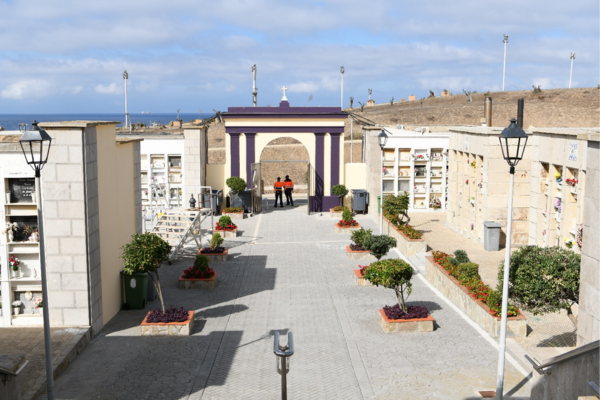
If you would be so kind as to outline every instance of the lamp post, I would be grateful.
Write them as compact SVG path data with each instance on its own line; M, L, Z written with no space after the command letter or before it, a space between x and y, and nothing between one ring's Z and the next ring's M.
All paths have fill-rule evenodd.
M575 53L571 53L570 60L571 58L570 80L569 78L569 88L571 88L572 76L573 68L573 64L575 57Z
M341 108L343 111L343 78L345 71L344 65L343 67L342 65L340 69L341 77Z
M25 130L20 140L20 144L27 163L30 165L35 172L35 183L39 240L39 248L41 279L43 308L43 323L46 364L47 398L50 400L54 400L54 386L52 362L52 355L50 335L48 290L47 287L45 257L43 222L43 216L41 196L40 173L47 161L52 139L45 130L40 129L37 122L33 121L32 126L30 131Z
M125 93L125 128L129 127L130 129L130 134L131 132L131 123L128 112L127 88L128 73L125 69L123 74Z
M381 177L381 181L380 202L380 229L379 233L382 234L383 216L383 151L388 138L388 136L383 129L378 136L378 142L381 149L381 171L380 169Z
M502 91L506 90L505 89L505 77L506 61L506 57L507 45L509 36L506 34L504 34L504 40L503 38L504 48L504 61L503 74L503 78Z
M504 266L504 272L502 296L502 306L501 327L499 347L499 357L497 377L496 396L496 400L503 400L503 394L505 358L507 319L508 297L511 243L514 177L515 167L523 157L528 137L522 128L516 124L516 119L513 118L510 125L501 132L499 139L503 157L509 165L510 181L506 241L506 248Z

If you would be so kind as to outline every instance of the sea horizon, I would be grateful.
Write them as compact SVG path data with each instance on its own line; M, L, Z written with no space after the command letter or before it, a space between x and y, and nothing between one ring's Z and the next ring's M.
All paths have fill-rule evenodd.
M7 114L0 114L0 126L8 131L19 130L19 123L24 123L31 124L32 121L45 122L54 122L80 120L101 121L120 121L116 126L121 126L125 119L124 113L11 113ZM148 125L154 123L159 123L166 124L177 119L177 112L151 112L147 113L129 113L132 124L141 123ZM215 113L180 113L179 118L186 122L193 120L212 116Z

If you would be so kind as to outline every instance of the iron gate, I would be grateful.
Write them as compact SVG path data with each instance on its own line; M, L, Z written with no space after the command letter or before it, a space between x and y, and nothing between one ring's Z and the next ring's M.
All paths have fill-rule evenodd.
M261 163L251 163L251 193L252 213L255 214L262 212L262 191L261 185L262 181L261 172Z

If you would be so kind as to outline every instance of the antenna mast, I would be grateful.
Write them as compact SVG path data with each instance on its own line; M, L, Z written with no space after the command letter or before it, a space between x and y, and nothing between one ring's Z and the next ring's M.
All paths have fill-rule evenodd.
M131 123L128 112L127 88L128 73L125 69L123 75L125 90L125 128L129 127L131 133Z
M255 63L252 67L253 77L253 93L252 91L253 99L253 107L257 107L257 95L256 80L256 76L257 68Z

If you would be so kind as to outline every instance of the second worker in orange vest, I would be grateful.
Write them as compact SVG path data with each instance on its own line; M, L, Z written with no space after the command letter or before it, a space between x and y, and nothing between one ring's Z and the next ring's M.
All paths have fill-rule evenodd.
M293 181L288 177L290 176L286 175L284 183L285 192L286 200L286 205L291 205L291 206L295 205L293 203L292 192L294 188L294 186Z
M277 177L277 181L274 183L275 199L275 203L274 207L277 207L277 200L279 197L280 206L283 207L282 196L284 187L284 183L282 182L280 177Z

